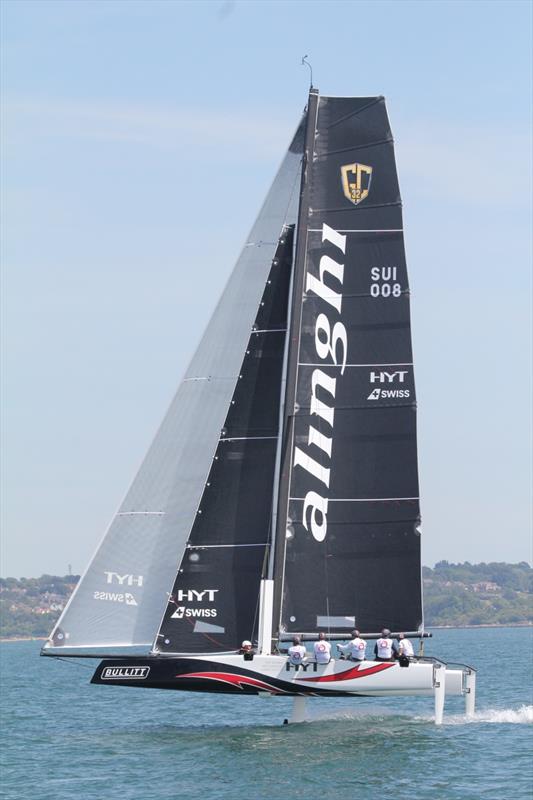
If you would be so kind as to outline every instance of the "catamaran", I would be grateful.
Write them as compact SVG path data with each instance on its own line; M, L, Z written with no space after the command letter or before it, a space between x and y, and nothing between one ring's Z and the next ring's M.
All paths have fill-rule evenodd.
M354 627L370 640L384 627L424 641L416 429L416 403L410 324L410 299L403 238L402 210L392 138L384 97L325 97L312 87L305 112L206 331L138 473L88 567L42 651L42 656L100 658L92 683L193 691L294 697L291 721L303 721L307 696L434 696L436 722L441 724L446 694L465 695L467 715L474 714L475 669L420 655L411 660L355 663L337 658L320 665L310 655L303 665L292 665L286 655L289 639L313 640L322 632L332 641L346 640ZM253 652L238 652L245 638L255 643Z

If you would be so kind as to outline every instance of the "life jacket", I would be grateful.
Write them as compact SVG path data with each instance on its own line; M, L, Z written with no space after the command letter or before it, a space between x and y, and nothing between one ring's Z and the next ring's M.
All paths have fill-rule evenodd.
M314 654L317 663L325 664L323 663L329 663L330 660L331 646L328 641L320 640L314 643Z
M393 643L392 639L388 638L379 638L377 641L377 654L378 658L389 659L392 657L392 647Z
M410 640L406 639L400 639L398 647L400 655L404 655L405 656L410 657L414 656L414 649L412 644Z
M357 637L350 642L351 648L351 658L354 660L364 660L365 657L366 647L367 646L366 641L359 637Z
M302 645L294 645L288 648L288 654L289 660L291 664L297 665L302 663L306 655L306 648Z

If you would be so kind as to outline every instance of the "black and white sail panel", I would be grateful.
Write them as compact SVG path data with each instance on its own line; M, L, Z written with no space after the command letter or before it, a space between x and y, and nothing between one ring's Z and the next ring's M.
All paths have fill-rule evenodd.
M234 392L191 533L156 642L156 648L162 652L185 653L237 650L243 639L253 640L257 633L260 579L266 568L272 532L272 501L279 428L281 387L293 249L293 226L283 230L248 342Z
M49 651L65 652L69 648L98 648L151 644L160 625L185 548L193 527L232 399L235 395L243 362L282 230L295 219L300 183L303 135L300 125L207 329L149 451L127 495L45 648ZM227 453L227 466L235 477L235 464L246 445L231 444ZM210 209L206 209L206 237L210 236L209 225ZM220 535L231 522L219 520Z
M343 633L355 626L368 633L386 627L416 631L422 623L415 397L410 329L409 294L403 239L401 206L391 134L383 98L319 98L318 102L315 135L306 175L304 221L299 231L294 304L301 303L301 321L295 312L289 368L295 385L294 407L287 409L287 452L284 478L288 497L286 520L281 630L307 632L320 629Z

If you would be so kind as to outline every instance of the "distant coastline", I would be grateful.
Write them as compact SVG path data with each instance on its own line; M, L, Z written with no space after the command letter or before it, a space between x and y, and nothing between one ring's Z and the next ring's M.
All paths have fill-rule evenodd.
M533 623L532 595L533 587L533 569L525 562L510 564L499 562L472 564L468 562L457 564L441 561L434 568L423 567L422 572L424 603L424 616L426 629L505 627L530 627ZM57 576L43 575L39 578L0 578L0 641L42 640L48 637L80 579L78 575Z
M0 643L5 642L10 642L33 641L46 641L47 637L41 636L37 636L33 637L31 636L23 637L19 637L13 636L15 637L0 637Z
M427 630L446 630L451 629L455 630L466 629L497 628L508 628L533 627L533 621L527 620L528 621L509 623L497 623L454 625L434 625L428 626Z
M451 630L497 628L533 628L533 621L523 621L525 622L507 623L481 624L475 625L449 625L429 626L427 630ZM42 636L28 636L26 637L0 637L0 643L29 641L46 641L48 637Z

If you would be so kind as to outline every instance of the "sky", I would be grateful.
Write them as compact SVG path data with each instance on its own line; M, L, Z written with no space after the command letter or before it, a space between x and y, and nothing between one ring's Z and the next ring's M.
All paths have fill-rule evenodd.
M424 561L531 561L531 4L527 2L379 2L230 2L2 0L2 21L2 574L18 577L82 572L131 482L217 301L306 103L309 73L299 62L308 53L318 90L331 95L385 95L396 143L412 300L412 326L418 406L419 457Z

